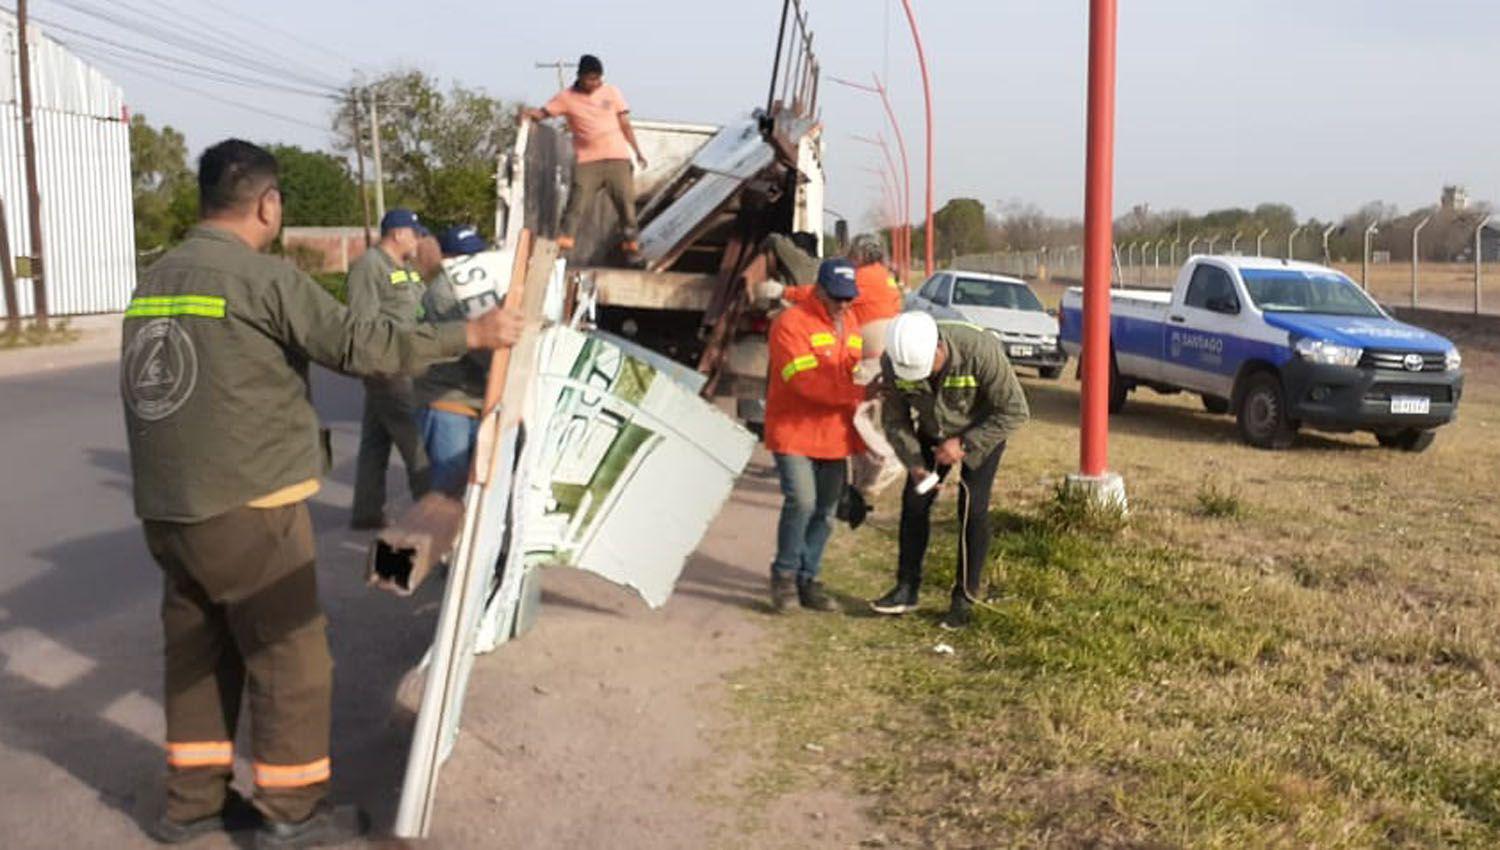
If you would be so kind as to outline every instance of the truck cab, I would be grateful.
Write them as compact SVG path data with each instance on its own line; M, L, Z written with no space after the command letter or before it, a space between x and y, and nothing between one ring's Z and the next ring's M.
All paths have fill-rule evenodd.
M1130 391L1142 386L1169 393L1186 391L1199 394L1210 412L1235 412L1242 438L1252 446L1286 448L1302 425L1328 431L1373 433L1382 445L1418 452L1431 445L1435 429L1455 418L1463 386L1462 358L1453 343L1434 333L1396 320L1343 273L1319 265L1262 258L1199 256L1188 259L1172 291L1112 290L1111 410L1122 409ZM1072 354L1081 350L1081 292L1074 288L1064 296L1061 329L1064 347Z

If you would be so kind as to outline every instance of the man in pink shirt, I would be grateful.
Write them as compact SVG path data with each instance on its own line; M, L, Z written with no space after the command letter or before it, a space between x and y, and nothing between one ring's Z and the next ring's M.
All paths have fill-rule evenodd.
M622 251L633 261L639 253L638 230L631 165L632 152L642 171L647 167L629 120L629 106L619 88L604 82L602 62L592 54L580 57L575 84L558 93L541 109L527 110L527 116L536 121L559 116L566 118L577 156L571 186L561 225L562 233L557 243L564 250L572 249L578 220L601 189L607 193L622 223Z

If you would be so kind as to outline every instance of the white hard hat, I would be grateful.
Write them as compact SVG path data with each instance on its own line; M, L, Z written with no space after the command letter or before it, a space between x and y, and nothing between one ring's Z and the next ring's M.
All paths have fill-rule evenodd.
M886 333L886 354L890 357L896 378L910 381L927 379L931 375L938 342L938 331L936 323L932 316L925 312L914 311L901 314L893 319Z

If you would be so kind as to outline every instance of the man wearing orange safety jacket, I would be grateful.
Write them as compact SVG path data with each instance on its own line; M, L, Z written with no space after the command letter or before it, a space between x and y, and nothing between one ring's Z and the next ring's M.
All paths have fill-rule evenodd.
M810 610L829 611L838 609L818 580L824 548L831 533L831 518L847 483L847 458L865 450L853 427L852 413L866 393L854 380L854 367L859 364L863 342L858 327L848 317L849 306L859 294L852 263L836 258L821 263L814 295L777 316L769 333L770 366L765 421L765 442L774 455L784 500L778 526L776 555L772 565L771 590L773 607L779 612L790 608L795 600Z
M876 320L893 318L903 310L905 296L885 263L885 251L878 238L868 235L861 235L854 240L848 253L848 260L855 266L858 295L849 308L853 327L859 327ZM786 286L780 296L790 303L797 304L812 298L816 290L816 285Z

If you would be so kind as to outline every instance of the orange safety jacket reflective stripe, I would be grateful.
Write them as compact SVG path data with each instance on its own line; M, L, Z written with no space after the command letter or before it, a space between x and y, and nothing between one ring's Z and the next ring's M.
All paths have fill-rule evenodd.
M828 460L844 459L865 450L853 426L853 409L864 399L864 388L854 383L853 372L860 361L863 342L856 324L846 318L844 332L839 332L820 299L814 298L795 305L776 317L769 334L769 367L765 432L765 443L772 452Z

